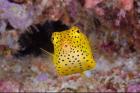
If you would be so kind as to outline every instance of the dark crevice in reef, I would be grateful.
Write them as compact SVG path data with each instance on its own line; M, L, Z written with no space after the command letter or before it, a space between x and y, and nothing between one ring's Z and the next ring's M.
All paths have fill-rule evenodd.
M53 45L51 41L51 37L53 32L59 32L65 30L67 30L69 27L64 24L60 21L46 21L45 23L41 25L42 24L36 25L37 29L36 28L31 26L30 29L31 27L31 32L29 31L25 31L20 37L18 41L19 45L20 45L20 49L15 55L16 57L20 57L32 54L32 55L37 56L39 56L42 52L40 48L42 48L49 52L53 53L54 49Z

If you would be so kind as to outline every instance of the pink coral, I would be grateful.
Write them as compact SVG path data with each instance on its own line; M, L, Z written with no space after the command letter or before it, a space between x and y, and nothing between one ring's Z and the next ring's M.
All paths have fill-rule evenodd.
M96 5L102 2L104 0L85 0L84 8L85 7L87 9L94 9L97 15L102 16L104 15L104 9Z
M19 84L17 82L13 81L0 80L0 92L18 92L19 90Z
M96 9L95 7L96 14L100 16L103 16L104 14L104 10L102 8L98 7Z
M120 0L120 2L124 10L129 11L133 8L134 0Z
M126 10L125 12L122 8L117 15L118 18L116 19L115 24L117 26L119 26L122 19L126 17Z
M95 8L96 5L103 1L104 0L85 0L85 6L84 4L85 8Z

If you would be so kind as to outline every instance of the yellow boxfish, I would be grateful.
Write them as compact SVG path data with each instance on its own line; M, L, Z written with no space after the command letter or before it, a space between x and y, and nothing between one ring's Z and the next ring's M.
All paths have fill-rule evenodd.
M95 68L96 64L95 60L94 60L93 56L89 42L87 38L80 30L77 26L74 26L67 30L60 32L54 32L52 35L52 42L54 46L53 62L57 71L57 72L60 76L69 75L76 73L82 73L87 70L89 70L93 68Z

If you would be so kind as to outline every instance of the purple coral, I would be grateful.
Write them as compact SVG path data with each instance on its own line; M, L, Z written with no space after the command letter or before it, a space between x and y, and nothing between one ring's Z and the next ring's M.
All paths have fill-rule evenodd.
M127 91L128 92L140 92L140 84L132 84L128 86Z
M45 74L40 74L36 77L37 81L44 81L48 79L48 74L47 74L43 73Z
M11 25L12 26L16 29L24 30L29 26L32 24L33 18L33 13L30 9L29 11L25 5L21 5L9 2L8 0L0 0L0 11L2 11L1 15L0 13L0 18L5 20L9 20L8 21Z
M77 7L78 9L78 5L77 0L73 0L69 3L68 8L69 14L74 20L76 18L78 11Z
M5 21L1 20L3 21L0 21L0 32L4 32L6 28L7 25Z

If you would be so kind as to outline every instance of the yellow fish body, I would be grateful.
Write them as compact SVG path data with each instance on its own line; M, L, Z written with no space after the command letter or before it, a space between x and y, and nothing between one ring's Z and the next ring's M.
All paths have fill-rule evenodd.
M81 73L87 70L89 70L96 67L95 66L96 64L92 54L90 45L88 40L86 36L82 33L78 27L74 26L73 27L68 30L67 30L60 32L54 32L52 35L52 42L54 46L54 50L53 61L56 68L58 74L62 76L67 75L73 74L76 73Z

